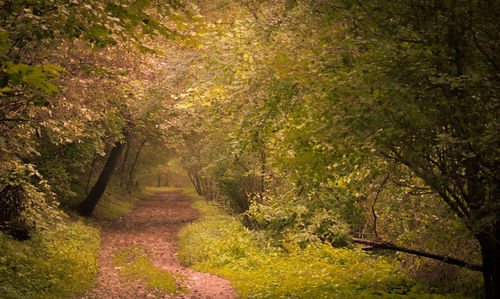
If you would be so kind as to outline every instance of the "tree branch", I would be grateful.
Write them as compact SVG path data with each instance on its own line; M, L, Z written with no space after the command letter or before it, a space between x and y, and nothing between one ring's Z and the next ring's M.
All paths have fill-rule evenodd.
M377 216L375 210L375 205L384 186L387 182L390 177L391 173L390 170L389 172L383 180L380 185L377 192L371 207L371 210L373 218L373 231L376 238L379 239L379 237L377 231Z
M367 245L372 246L362 250L373 250L382 249L403 252L414 255L421 256L440 261L446 263L469 269L470 270L483 272L483 267L484 266L463 261L455 258L437 255L435 254L422 251L398 246L394 244L388 242L382 241L369 240L357 238L352 238L351 241L355 243Z

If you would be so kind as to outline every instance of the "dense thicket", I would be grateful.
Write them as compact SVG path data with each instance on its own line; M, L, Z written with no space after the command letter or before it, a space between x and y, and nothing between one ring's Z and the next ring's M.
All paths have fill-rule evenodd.
M195 183L210 188L196 188L211 198L218 195L238 212L249 226L267 229L279 237L305 243L318 239L342 246L352 236L386 242L478 263L481 256L487 298L498 297L499 261L499 152L498 49L499 5L490 1L319 1L243 1L237 4L223 1L203 6L213 20L204 35L201 65L205 71L198 74L198 81L179 98L184 100L180 106L196 121L185 134L189 140L186 152L181 153ZM462 291L473 273L412 257L403 257L414 275L428 278L430 284L445 286L446 276L460 281ZM221 9L233 11L232 16L210 13Z

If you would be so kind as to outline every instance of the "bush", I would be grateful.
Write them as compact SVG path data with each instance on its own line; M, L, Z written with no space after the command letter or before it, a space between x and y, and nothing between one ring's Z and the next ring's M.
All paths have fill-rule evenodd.
M48 186L39 173L35 170L33 165L29 164L22 164L16 161L12 161L2 166L0 170L0 230L18 239L24 240L28 239L33 232L37 230L42 229L54 222L59 220L59 213L56 209L56 204L53 198L53 194Z
M338 248L319 242L312 242L305 247L294 241L283 241L282 246L274 246L256 233L246 229L232 217L222 214L220 210L202 201L196 201L194 205L202 214L199 220L185 228L181 231L178 252L181 260L196 269L220 275L230 280L242 298L362 298L379 297L396 298L404 296L411 298L440 298L440 295L424 294L419 291L416 283L400 272L398 263L394 260L365 253L358 249Z
M236 259L244 258L252 254L256 254L261 251L257 242L251 238L250 232L241 225L239 221L227 215L224 215L218 208L200 200L195 202L193 206L201 212L202 218L181 231L179 235L179 246L178 253L181 260L188 265L197 265L199 269L203 263L204 268L215 268L220 267L232 262Z
M284 196L277 198L271 196L267 196L262 200L254 200L247 213L251 219L257 222L259 226L271 232L275 238L280 238L284 235L286 239L303 244L307 244L313 242L324 241L339 246L343 246L348 245L349 227L335 211L335 209L328 209L328 205L321 200L301 200Z

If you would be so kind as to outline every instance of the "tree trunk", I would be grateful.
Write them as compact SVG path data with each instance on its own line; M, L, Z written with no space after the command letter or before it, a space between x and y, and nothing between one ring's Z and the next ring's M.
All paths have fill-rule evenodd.
M113 174L120 157L125 146L125 143L121 143L120 141L117 141L111 151L107 159L104 167L97 181L87 196L85 200L80 203L77 208L78 212L83 216L89 217L102 196Z
M486 233L483 234L478 234L476 237L480 244L482 256L483 264L483 276L484 280L485 294L487 299L493 299L500 298L500 251L499 236L492 236Z
M189 169L187 170L188 176L191 182L195 188L196 191L198 195L202 196L202 191L201 191L199 182L198 175L195 170L189 170Z
M146 143L147 139L144 139L139 146L138 151L137 151L132 164L131 165L129 173L129 177L127 185L127 189L129 192L130 194L133 181L136 165L143 147Z
M123 187L123 179L125 171L126 165L128 159L128 155L130 147L129 142L126 143L126 148L124 158L121 166L120 179L120 187Z
M89 174L86 185L85 192L86 196L88 194L88 190L92 176L96 162L97 158L97 156L96 155L93 159L93 160Z

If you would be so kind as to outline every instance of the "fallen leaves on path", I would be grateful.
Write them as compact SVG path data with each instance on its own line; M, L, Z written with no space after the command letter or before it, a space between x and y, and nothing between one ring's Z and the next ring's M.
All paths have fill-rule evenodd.
M195 220L197 216L197 211L190 207L192 201L180 191L174 191L156 190L154 194L139 201L136 208L112 224L102 230L102 249L99 256L99 272L96 282L96 286L81 298L174 298L178 299L185 298L221 299L237 298L236 293L228 281L217 276L206 273L198 272L182 266L177 256L177 234L182 227ZM138 246L143 248L155 267L186 278L179 281L181 286L189 290L186 294L169 295L158 290L149 288L143 283L139 281L132 281L120 275L120 269L113 264L112 259L115 251L132 246Z

